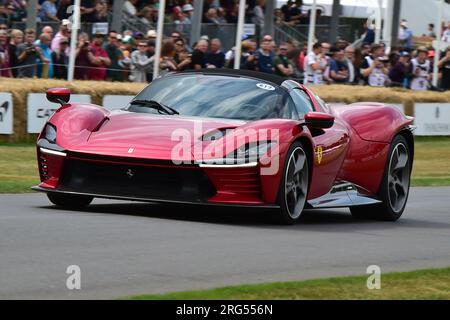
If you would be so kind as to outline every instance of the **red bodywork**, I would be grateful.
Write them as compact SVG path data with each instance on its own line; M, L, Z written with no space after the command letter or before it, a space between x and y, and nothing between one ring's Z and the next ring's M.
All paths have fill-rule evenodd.
M59 109L48 122L57 128L56 143L66 155L41 153L41 146L37 146L41 180L40 189L55 190L60 189L60 177L66 163L71 160L89 162L98 165L137 165L143 168L189 172L206 175L215 189L203 202L207 203L267 206L276 205L287 150L294 141L301 140L308 152L312 171L308 200L314 199L327 194L338 181L346 181L356 185L372 195L376 195L382 179L390 144L394 136L411 124L412 120L391 106L371 103L331 107L319 102L312 92L302 86L297 85L308 94L315 106L315 111L330 114L336 118L331 128L317 130L304 125L300 121L290 120L265 120L249 122L237 120L215 119L202 119L201 131L194 129L200 120L192 117L153 115L120 111L110 112L98 106L82 104L66 105ZM266 165L260 163L254 167L227 168L223 167L202 167L195 164L195 160L204 155L206 147L225 148L221 139L213 141L202 141L200 136L217 129L277 129L279 133L278 142L279 168L272 174L260 174ZM192 151L188 154L180 155L178 160L186 162L181 164L173 163L173 152L183 132L188 132L191 138L188 142ZM149 194L149 200L169 200L156 198ZM270 155L268 161L274 161L275 155ZM181 130L177 136L177 130Z

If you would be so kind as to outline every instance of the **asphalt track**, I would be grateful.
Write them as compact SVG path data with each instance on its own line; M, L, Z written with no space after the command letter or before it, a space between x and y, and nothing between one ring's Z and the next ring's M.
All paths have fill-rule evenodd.
M348 210L308 211L298 225L287 227L274 224L268 212L227 209L204 209L98 200L87 210L82 212L57 209L49 205L44 194L0 195L0 299L58 299L113 298L143 293L154 293L215 287L234 284L268 282L365 273L367 266L374 264L381 267L382 272L411 270L421 268L450 266L450 188L413 188L405 215L396 223L352 220ZM67 290L66 285L66 270L69 265L78 265L81 269L81 290Z

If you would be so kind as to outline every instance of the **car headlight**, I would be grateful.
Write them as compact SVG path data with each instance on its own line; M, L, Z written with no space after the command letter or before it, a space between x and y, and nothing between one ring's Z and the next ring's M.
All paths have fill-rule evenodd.
M254 167L258 165L260 158L266 154L276 145L276 141L259 141L261 142L256 142L245 144L231 152L222 158L218 158L204 159L197 162L201 167Z
M56 137L57 135L55 126L49 123L47 123L44 129L43 134L43 138L47 140L48 142L52 143L56 143Z
M228 154L226 158L229 159L235 159L239 162L243 161L247 162L257 161L271 149L277 142L271 141L258 141L260 142L249 143L242 146L238 148L234 151Z

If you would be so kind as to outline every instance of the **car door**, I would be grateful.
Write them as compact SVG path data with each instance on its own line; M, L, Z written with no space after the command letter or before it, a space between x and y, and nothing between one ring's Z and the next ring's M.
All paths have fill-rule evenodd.
M310 129L312 135L314 152L312 180L311 181L308 199L313 199L321 196L329 192L333 185L344 160L349 142L349 134L346 125L339 119L335 117L334 125L328 129ZM300 118L304 117L305 114L312 111L330 113L329 108L317 97L305 88L298 87L291 90L290 94L296 105Z

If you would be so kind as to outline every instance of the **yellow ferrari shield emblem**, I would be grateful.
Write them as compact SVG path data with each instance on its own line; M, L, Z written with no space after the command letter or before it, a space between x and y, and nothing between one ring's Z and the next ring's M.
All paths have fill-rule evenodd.
M323 156L323 147L321 146L317 146L316 149L317 163L320 164L321 164Z

